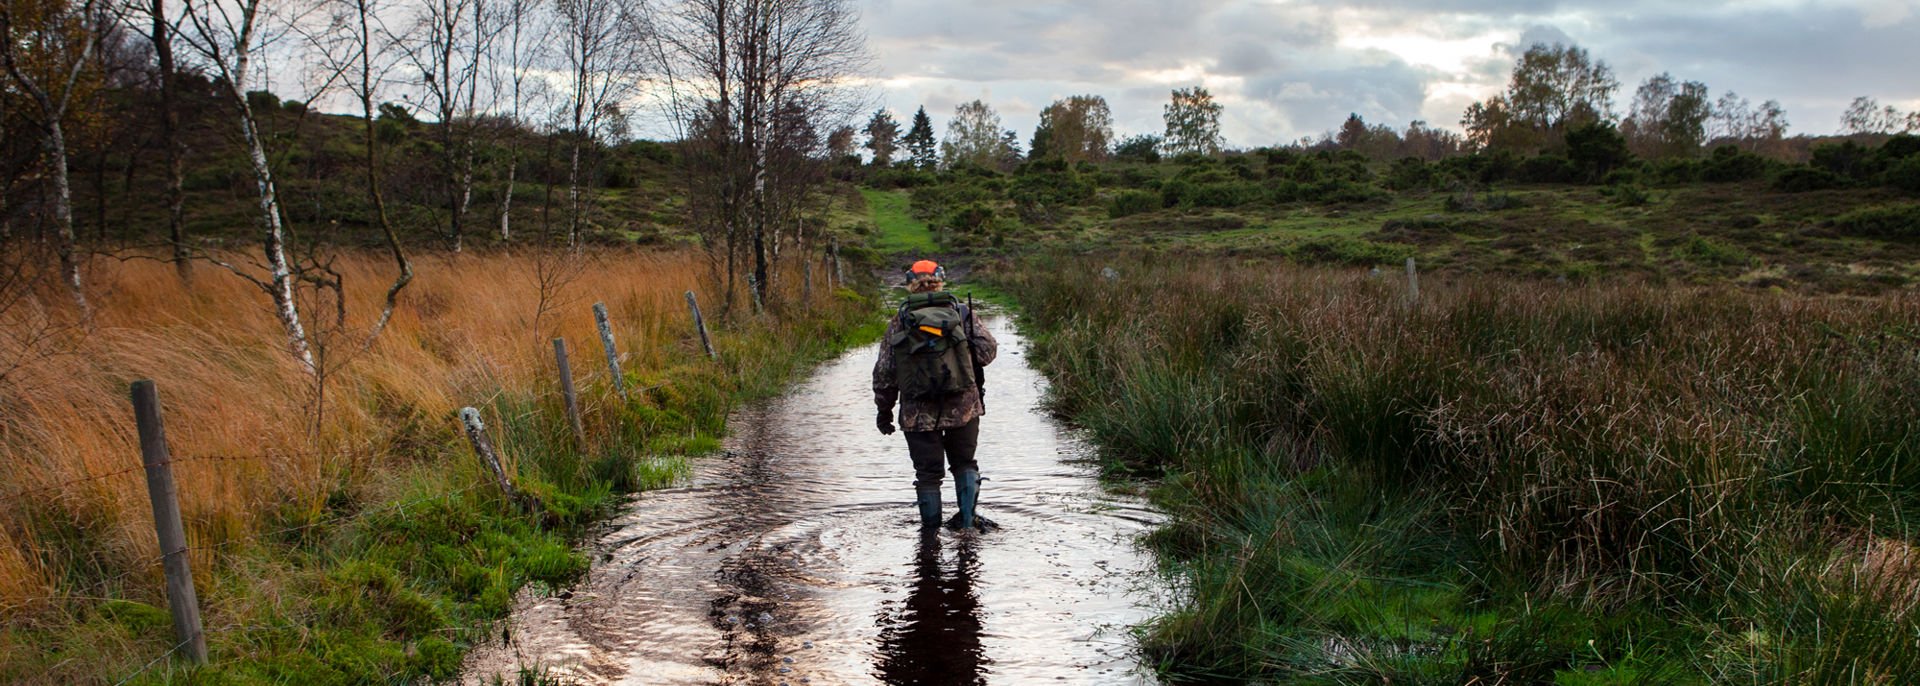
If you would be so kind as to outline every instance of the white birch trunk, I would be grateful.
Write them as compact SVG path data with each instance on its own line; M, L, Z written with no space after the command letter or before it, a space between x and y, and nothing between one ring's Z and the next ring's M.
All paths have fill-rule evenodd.
M568 248L577 248L579 243L580 223L580 169L581 143L578 136L585 134L577 134L571 148L569 172L568 193L569 216L568 225Z
M259 208L263 224L263 249L271 275L268 290L275 307L275 314L285 329L290 350L310 373L318 370L297 306L294 275L284 247L284 225L269 161L242 84L233 85L233 94L239 106L242 132L259 191Z
M84 289L84 284L76 251L76 236L73 226L70 183L66 144L60 118L57 113L48 122L45 150L53 168L51 176L55 198L53 210L58 240L57 248L62 278L69 289L72 297L82 313L91 313Z
M461 227L470 208L474 175L473 171L474 159L474 153L471 140L469 140L465 151L460 178L460 190L453 209L454 219L453 243L452 247L454 252L460 252L463 244Z
M498 234L500 241L505 242L511 238L511 225L510 218L512 201L515 188L517 169L517 159L510 158L507 172L502 200L499 211Z

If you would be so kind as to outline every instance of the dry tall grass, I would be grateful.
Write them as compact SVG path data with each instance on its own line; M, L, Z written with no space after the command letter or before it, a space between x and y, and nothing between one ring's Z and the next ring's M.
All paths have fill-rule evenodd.
M160 389L195 568L205 570L214 561L203 548L256 532L268 516L284 516L286 508L319 508L329 492L402 461L408 421L450 422L458 408L506 395L547 394L555 383L549 338L564 335L572 346L575 374L584 383L607 377L590 305L603 300L611 311L627 369L646 375L690 354L692 331L682 292L699 290L710 319L719 308L703 290L704 263L692 252L618 252L571 257L547 254L430 256L417 259L418 279L406 292L390 327L363 353L360 342L377 309L391 269L379 255L344 255L334 266L344 276L351 314L347 328L332 339L322 418L315 423L316 384L288 352L264 294L237 278L203 266L191 285L179 281L170 265L152 261L98 262L91 275L98 309L92 326L68 335L0 386L0 558L0 615L13 622L51 615L61 597L120 596L157 597L157 550L142 474L127 392L131 380L152 377Z

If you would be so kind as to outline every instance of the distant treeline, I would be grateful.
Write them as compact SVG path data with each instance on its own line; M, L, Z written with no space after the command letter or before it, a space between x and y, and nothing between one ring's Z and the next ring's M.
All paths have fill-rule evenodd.
M1486 153L1573 156L1572 146L1617 136L1632 156L1659 160L1696 158L1725 146L1783 161L1806 162L1823 145L1846 141L1871 146L1899 133L1920 133L1920 111L1904 112L1865 96L1856 99L1842 117L1839 136L1790 136L1786 111L1776 100L1755 104L1731 90L1714 99L1705 83L1679 80L1669 73L1655 74L1638 87L1625 114L1615 111L1615 97L1621 86L1609 66L1578 46L1535 44L1518 59L1505 92L1469 106L1459 123L1463 134L1415 120L1401 130L1352 114L1335 130L1275 147L1311 152L1350 151L1377 162L1413 158L1428 161ZM1023 151L1019 132L1001 128L1001 120L988 104L977 100L958 106L938 144L923 106L905 133L885 108L875 112L860 132L846 126L828 139L831 153L845 161L856 159L856 136L863 133L869 164L881 167L905 166L925 171L968 164L1008 171L1026 161L1100 162L1112 159L1152 162L1163 156L1219 153L1229 148L1220 131L1221 106L1204 87L1174 89L1163 112L1165 132L1119 138L1113 130L1111 109L1101 95L1074 95L1047 106Z

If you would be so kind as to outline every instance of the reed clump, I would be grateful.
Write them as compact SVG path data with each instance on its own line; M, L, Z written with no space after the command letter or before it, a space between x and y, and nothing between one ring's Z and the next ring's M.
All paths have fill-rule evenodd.
M390 326L369 346L365 339L388 282L390 265L380 254L341 254L332 265L346 284L347 319L323 340L325 376L316 377L291 356L266 296L247 282L203 265L187 283L165 262L97 260L90 268L96 309L90 322L45 326L62 295L49 287L21 296L30 306L0 311L5 326L54 332L43 337L3 336L0 360L23 360L0 383L0 680L57 683L113 682L171 647L155 540L126 389L132 379L153 378L159 387L214 661L199 677L214 682L352 683L448 677L486 620L505 614L515 590L529 583L561 584L586 566L570 541L619 494L666 483L685 467L685 455L716 449L732 404L775 391L813 361L852 342L872 307L852 291L820 289L803 302L800 273L782 274L782 306L756 316L742 293L729 313L698 252L608 250L579 254L528 252L423 256ZM494 494L459 430L457 410L479 406L517 481L543 501L541 512L521 514ZM550 338L569 341L588 431L588 446L577 446L562 411ZM589 306L604 301L612 314L630 401L614 394ZM717 363L702 353L682 294L698 292L720 351ZM304 302L315 330L331 327L331 301Z
M1920 296L1839 298L1626 284L1564 285L1472 276L1425 281L1414 305L1399 278L1250 262L1037 258L1001 280L1019 298L1059 407L1088 429L1114 471L1159 477L1158 500L1174 516L1152 540L1182 572L1191 600L1152 627L1147 644L1169 674L1184 679L1473 683L1894 683L1920 679L1911 512L1920 490ZM1090 278L1112 263L1121 279Z

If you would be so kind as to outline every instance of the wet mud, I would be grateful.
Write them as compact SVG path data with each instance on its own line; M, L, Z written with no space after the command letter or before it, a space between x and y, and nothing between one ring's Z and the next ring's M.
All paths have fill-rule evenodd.
M869 381L874 349L863 347L819 368L808 381L785 396L738 412L726 453L697 460L689 484L638 496L596 542L593 569L574 589L521 597L500 641L474 650L465 675L467 683L516 682L524 667L558 683L766 685L891 684L1151 684L1153 679L1138 663L1129 628L1151 617L1161 598L1148 555L1134 541L1159 520L1140 500L1102 490L1083 446L1038 407L1045 380L1026 364L1024 342L1003 317L987 321L1002 344L1001 358L991 366L979 454L983 477L980 511L1002 526L988 533L919 530L912 474L902 435L882 436L873 428ZM954 513L952 483L948 479L945 512Z

